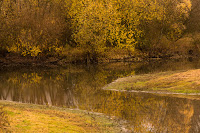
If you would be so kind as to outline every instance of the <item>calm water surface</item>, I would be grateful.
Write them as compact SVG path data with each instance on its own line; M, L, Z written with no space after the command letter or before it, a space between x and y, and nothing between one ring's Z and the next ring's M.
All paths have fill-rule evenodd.
M102 90L103 87L118 78L133 75L148 73L154 73L164 71L170 71L183 70L196 69L200 68L200 61L162 61L164 62L138 63L114 63L89 66L76 65L70 65L64 68L59 67L51 68L41 68L37 67L21 68L15 68L5 67L0 69L0 100L5 100L46 105L50 105L69 108L74 108L101 113L117 118L117 119L126 121L125 126L129 131L136 132L175 132L179 133L186 132L200 132L200 97L191 97L185 98L172 95L164 95L140 93L118 92L106 90Z

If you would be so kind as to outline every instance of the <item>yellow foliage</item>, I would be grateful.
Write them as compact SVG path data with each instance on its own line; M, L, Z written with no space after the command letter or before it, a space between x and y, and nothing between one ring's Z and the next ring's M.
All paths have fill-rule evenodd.
M12 45L11 47L7 47L7 50L10 52L19 53L24 56L29 55L33 56L34 57L40 55L38 54L42 52L39 46L33 46L33 44L28 43L30 42L25 42L20 39L19 39L17 43Z
M10 52L18 53L24 56L31 56L36 57L41 53L58 55L63 53L63 47L68 43L72 46L76 46L86 53L95 55L105 53L106 47L116 47L133 51L141 45L148 46L152 46L163 36L167 37L170 40L175 41L181 37L185 28L184 23L189 16L191 9L191 0L109 0L49 0L42 1L32 0L28 0L28 3L24 0L18 1L15 3L9 0L3 0L1 6L0 19L3 18L4 27L8 28L12 34L9 34L6 41L7 50ZM14 29L15 24L18 28ZM27 17L23 21L23 17ZM17 22L22 22L21 25Z
M169 38L174 40L179 37L182 33L183 27L181 22L178 17L188 13L191 8L191 4L189 0L186 0L181 3L171 1L171 0L166 1L148 0L140 0L142 1L134 0L129 1L125 0L112 0L104 1L82 0L83 1L76 0L72 0L72 5L69 13L72 19L72 29L74 29L73 36L78 45L89 52L95 51L98 52L103 52L105 47L108 42L117 47L122 48L128 49L134 51L135 46L143 41L142 37L148 37L144 35L148 32L144 27L148 24L155 23L162 23L162 26L168 26L169 29L167 35ZM175 12L179 15L173 17L169 16L170 12ZM179 24L178 29L169 26L175 24ZM170 5L170 7L167 6Z

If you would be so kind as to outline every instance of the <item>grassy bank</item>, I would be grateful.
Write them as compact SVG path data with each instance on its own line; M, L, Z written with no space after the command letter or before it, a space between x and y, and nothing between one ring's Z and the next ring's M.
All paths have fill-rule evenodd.
M200 93L200 69L195 69L197 70L192 70L175 72L169 71L171 72L164 72L152 74L148 74L132 76L127 77L118 79L114 82L108 85L105 89L125 90L147 91L162 92L184 93Z
M66 133L77 132L79 133L84 132L120 132L120 128L118 127L116 123L102 115L93 114L83 111L66 109L62 108L43 106L39 105L27 104L17 103L4 101L0 101L0 107L4 108L0 109L0 119L1 117L0 126L0 132L14 132L18 133L27 132L31 133L32 132L47 132L51 133L58 132L68 132Z

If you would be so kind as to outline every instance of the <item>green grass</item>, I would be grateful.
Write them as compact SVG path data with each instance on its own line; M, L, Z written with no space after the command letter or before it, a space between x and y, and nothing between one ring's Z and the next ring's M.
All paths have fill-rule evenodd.
M108 85L105 89L125 90L148 91L166 92L181 93L200 93L200 69L196 69L198 70L179 71L173 72L172 71L168 72L164 72L152 74L148 74L132 76L121 78L112 83Z
M106 117L107 116L94 114L83 111L77 110L73 110L61 108L44 106L28 104L17 103L4 101L0 101L0 106L3 106L3 110L6 114L8 122L9 122L9 126L1 127L0 128L0 132L5 132L26 133L36 133L34 132L41 133L47 132L50 133L59 133L57 132L64 133L71 133L98 132L111 132L115 133L116 132L120 132L120 128L118 124L112 120L111 120Z

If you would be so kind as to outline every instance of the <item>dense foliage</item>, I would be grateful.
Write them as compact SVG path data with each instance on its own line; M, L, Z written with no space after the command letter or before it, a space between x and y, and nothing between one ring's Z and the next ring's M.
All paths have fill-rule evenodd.
M0 44L1 50L5 50L9 52L25 56L37 57L41 56L64 55L73 49L79 49L78 53L82 53L88 60L93 60L97 61L99 56L105 55L106 52L115 48L126 50L129 55L134 54L134 51L140 51L150 55L153 51L156 55L164 49L168 50L162 40L165 39L171 42L175 42L183 36L187 28L185 24L189 20L192 5L190 0L0 0Z

